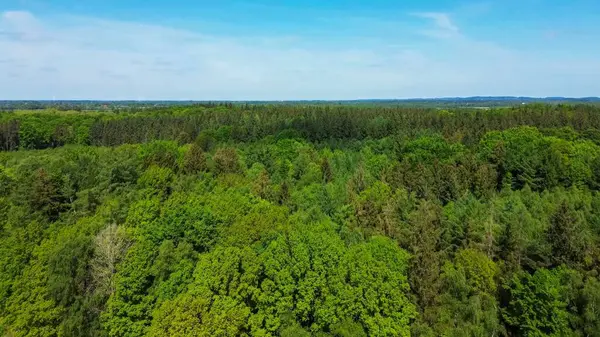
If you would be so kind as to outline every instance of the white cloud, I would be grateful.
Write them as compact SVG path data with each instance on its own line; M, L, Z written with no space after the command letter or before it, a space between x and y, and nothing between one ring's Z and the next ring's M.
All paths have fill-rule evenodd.
M25 25L30 25L38 23L35 19L32 14L26 11L4 11L1 16L4 21L8 24L13 24L17 26L17 27Z
M563 63L558 70L550 69L558 60L538 60L535 55L526 55L502 48L492 43L475 41L462 37L450 45L431 45L419 48L395 47L410 44L391 41L367 48L351 41L337 47L314 44L310 47L303 47L303 36L260 36L250 39L212 36L196 32L155 25L64 16L53 18L37 17L27 12L5 12L0 14L0 99L46 99L54 97L65 99L185 99L232 100L259 99L341 99L423 97L481 95L590 95L599 91L600 85L591 77L600 75L598 62L573 60L572 65L588 64L592 71L579 76L578 83L564 86L573 92L560 92L562 80L575 78L568 73L571 63ZM433 20L437 32L460 34L450 17L442 13L420 13L420 17Z
M0 31L10 33L14 38L25 39L34 39L40 37L41 29L39 22L35 19L31 13L24 11L4 11L0 17Z

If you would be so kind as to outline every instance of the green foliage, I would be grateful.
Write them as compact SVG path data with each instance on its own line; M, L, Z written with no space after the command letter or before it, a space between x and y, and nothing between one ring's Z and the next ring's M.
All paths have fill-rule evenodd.
M213 156L213 160L215 164L215 171L217 174L232 173L239 173L241 169L237 152L234 148L219 148Z
M210 130L202 130L204 131L200 132L194 143L196 145L201 149L206 152L211 151L214 146L216 142L215 136L215 132L214 132Z
M468 286L476 292L494 294L496 290L496 277L498 274L498 269L494 262L482 253L476 250L468 249L457 253L455 257L455 263L458 269L465 274L465 276L469 283Z
M346 249L339 239L329 238L321 231L313 232L293 232L289 238L281 236L270 243L268 249L260 255L247 248L218 248L198 263L196 270L196 280L190 287L187 293L176 298L174 303L167 301L158 310L152 329L157 336L181 333L199 335L241 334L248 333L255 335L271 334L281 330L281 334L335 329L341 335L347 333L339 323L359 320L346 328L358 331L367 330L371 336L408 336L409 323L415 316L414 308L408 300L407 293L409 289L406 276L408 254L398 249L389 239L374 238L368 243ZM297 322L287 327L285 317L290 312ZM183 318L188 329L181 330L180 322ZM256 309L249 308L247 303L255 303Z
M564 336L570 334L569 321L569 314L567 310L566 287L561 281L562 275L565 271L560 269L555 270L539 269L533 275L523 272L514 275L505 286L509 294L508 306L503 310L503 316L507 323L519 333L524 336Z
M7 169L2 166L0 166L0 197L6 197L12 189L12 185L14 181L15 180L14 175L11 171Z
M590 142L571 141L552 137L544 137L535 127L522 127L499 132L490 132L481 140L479 154L495 164L501 177L507 172L511 173L513 180L509 183L518 188L528 185L537 189L542 189L560 185L564 186L581 185L589 183L592 176L590 165L599 155L599 150L597 146Z
M564 264L577 265L583 263L586 256L588 243L589 234L585 233L585 226L581 223L585 221L580 212L576 212L566 201L563 201L550 219L550 226L548 230L548 240L552 247L553 260L556 265Z
M164 168L174 169L177 167L178 149L176 142L160 141L154 141L152 142L141 146L139 155L143 162L145 167L156 166Z
M413 331L417 335L433 334L447 336L491 336L500 335L502 330L497 309L498 305L496 301L496 279L499 270L495 263L482 253L472 249L457 251L454 263L446 262L442 269L441 280L442 285L438 306L425 311L423 317L425 321L415 325ZM424 323L428 323L429 327Z
M115 291L106 304L106 309L102 314L103 327L107 332L109 336L140 336L146 333L151 321L151 310L156 299L148 294L148 289L153 285L152 262L157 254L154 243L146 241L137 241L129 250L115 276Z
M203 148L195 143L190 146L189 150L185 154L183 160L183 170L185 173L192 174L206 171L208 169L206 157Z
M454 161L459 157L464 149L460 144L453 144L449 143L440 136L425 136L403 144L399 156L406 159L411 162L416 163L430 163L435 160L442 161Z
M584 287L581 294L582 320L583 331L585 335L595 337L600 336L600 284L597 278L589 278L585 283Z
M193 245L196 251L204 251L211 247L216 239L219 220L203 205L204 201L199 197L187 194L179 193L175 193L168 198L161 206L161 211L147 223L138 224L138 232L148 239L158 244L167 240L171 240L177 242L184 240Z
M139 178L137 183L140 187L145 189L151 194L157 194L162 196L170 194L171 187L174 177L173 171L168 168L164 168L156 166L152 166L144 172Z
M416 296L419 305L424 308L434 304L438 293L440 284L439 282L441 263L440 240L441 229L440 226L440 208L430 202L424 201L410 214L409 223L409 228L406 234L406 243L409 252L413 254L412 264L410 273L411 279L411 286Z

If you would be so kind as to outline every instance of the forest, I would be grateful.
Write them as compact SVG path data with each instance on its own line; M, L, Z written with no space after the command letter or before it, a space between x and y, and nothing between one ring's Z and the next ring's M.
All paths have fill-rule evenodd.
M214 103L87 111L61 109L17 110L0 112L0 332L5 336L124 336L275 336L288 337L413 336L422 337L555 336L600 337L600 106L588 104L532 104L484 109L362 105Z

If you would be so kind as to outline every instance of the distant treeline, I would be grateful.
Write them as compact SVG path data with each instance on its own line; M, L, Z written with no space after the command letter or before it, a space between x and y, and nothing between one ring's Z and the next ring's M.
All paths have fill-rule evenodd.
M466 145L475 144L488 130L500 130L526 125L541 128L570 127L581 133L581 137L600 142L600 136L597 131L590 130L600 128L600 107L589 105L548 105L538 104L486 110L476 109L452 109L448 110L396 107L269 105L262 106L226 104L147 109L134 112L110 113L71 113L54 111L7 113L0 116L0 150L37 149L52 148L70 144L109 146L147 142L153 140L177 140L183 143L190 143L204 130L213 130L224 138L240 142L257 140L269 135L276 136L282 134L312 141L321 141L331 139L377 139L390 136L413 136L423 132L441 133L447 138L460 141Z

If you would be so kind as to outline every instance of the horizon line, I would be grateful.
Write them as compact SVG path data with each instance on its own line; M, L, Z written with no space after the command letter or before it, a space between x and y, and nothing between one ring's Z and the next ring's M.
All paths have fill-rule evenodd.
M477 99L500 100L591 100L600 100L600 96L584 96L580 97L568 96L548 96L544 97L538 96L443 96L439 97L423 97L401 98L367 98L345 99L63 99L59 98L47 99L0 99L0 102L349 102L372 101L425 101L448 100L464 100Z

